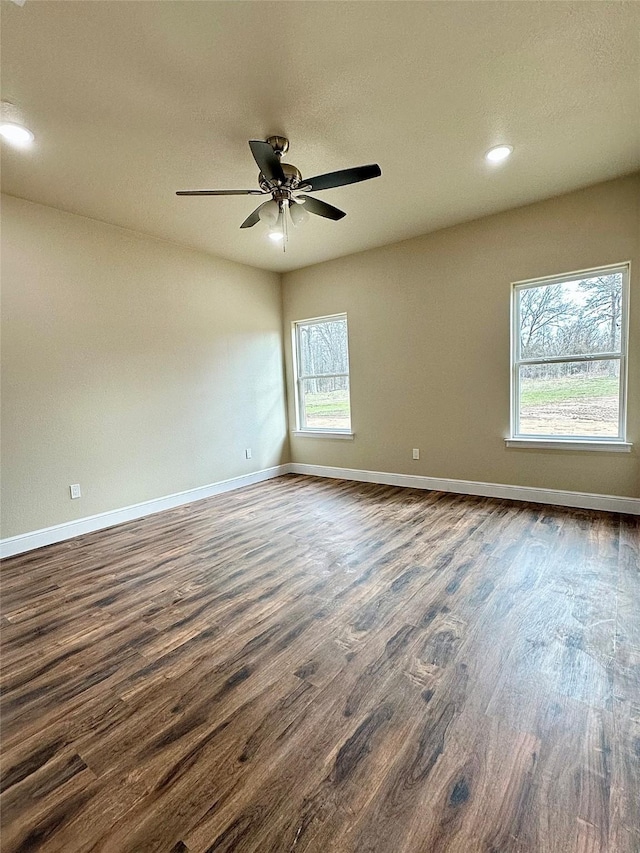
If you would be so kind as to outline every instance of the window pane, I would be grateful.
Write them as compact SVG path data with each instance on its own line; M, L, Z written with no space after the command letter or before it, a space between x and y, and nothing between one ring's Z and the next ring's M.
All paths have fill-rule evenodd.
M299 351L300 357L299 372L301 376L348 373L347 322L345 318L298 326Z
M520 358L532 358L591 354L609 352L620 352L621 342L622 296L622 272L536 287L522 288L518 292L520 327Z
M349 381L347 377L326 377L326 378L302 380L302 387L304 422L303 426L312 429L350 429Z
M618 435L619 390L619 375L620 363L617 359L589 362L572 362L542 365L528 365L520 367L520 422L519 435L529 435L596 437L614 437Z

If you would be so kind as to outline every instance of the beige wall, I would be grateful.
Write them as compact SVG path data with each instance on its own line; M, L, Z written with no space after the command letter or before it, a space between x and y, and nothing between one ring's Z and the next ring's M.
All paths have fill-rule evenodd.
M349 319L354 442L292 437L292 459L297 462L627 496L640 496L640 176L623 179L404 242L303 269L282 277L282 302L279 276L3 195L2 220L2 534L3 538L263 469L289 460L282 364L282 306L287 371L291 382L290 321L346 311ZM632 261L628 425L632 454L523 450L504 448L509 422L509 301L510 282L628 260ZM84 497L71 502L67 485L79 481ZM413 446L421 449L420 461L410 459ZM253 460L244 459L244 448L252 447ZM289 422L296 423L290 394Z
M625 496L640 496L640 175L597 185L591 188L421 237L286 274L283 279L284 326L288 379L291 384L290 324L293 320L344 312L348 313L354 442L313 438L291 438L292 458L295 462ZM503 441L509 430L510 352L510 282L631 260L631 344L629 364L628 438L636 444L631 454L507 449ZM421 460L412 462L411 448L420 447ZM295 423L293 405L289 402L290 422Z
M49 208L3 196L2 219L2 536L6 537L267 468L288 460L282 358L280 276L243 266ZM71 502L67 486L79 481L84 497ZM253 460L245 460L245 447L252 447Z

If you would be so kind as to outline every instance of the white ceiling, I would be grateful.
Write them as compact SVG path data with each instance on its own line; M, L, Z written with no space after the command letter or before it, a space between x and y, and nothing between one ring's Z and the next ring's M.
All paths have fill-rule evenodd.
M4 192L160 237L266 269L284 271L399 240L627 173L640 168L640 3L633 2L307 2L82 1L28 0L23 8L2 0L2 98L17 104L37 139L29 153L3 147L2 178ZM349 214L339 223L315 217L292 234L286 253L267 239L263 225L240 231L239 226L261 198L176 198L177 188L256 188L257 170L246 142L272 134L288 135L292 145L286 158L307 176L373 162L381 164L382 178L317 194ZM491 168L482 158L489 146L506 141L515 147L510 162Z

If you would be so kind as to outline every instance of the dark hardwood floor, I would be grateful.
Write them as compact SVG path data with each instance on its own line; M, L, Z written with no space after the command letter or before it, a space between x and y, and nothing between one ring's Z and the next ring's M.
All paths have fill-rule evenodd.
M2 851L131 851L276 853L640 853L640 591L639 520L631 517L373 485L289 476L10 559L2 566Z

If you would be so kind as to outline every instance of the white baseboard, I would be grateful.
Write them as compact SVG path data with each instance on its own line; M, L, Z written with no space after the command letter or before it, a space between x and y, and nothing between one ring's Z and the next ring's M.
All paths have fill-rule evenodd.
M179 506L270 479L291 472L290 464L284 464L245 475L143 502L122 508L105 512L0 540L0 557L4 558L73 538L80 535L109 527Z
M381 472L297 463L291 463L289 469L292 473L350 480L430 490L499 498L569 507L609 511L617 513L640 515L640 499L636 498L509 485Z
M249 474L61 524L0 540L0 557L5 558L159 512L290 473L358 481L421 489L499 498L577 508L601 510L627 514L640 515L640 499L635 498L459 480L297 463L288 463Z

